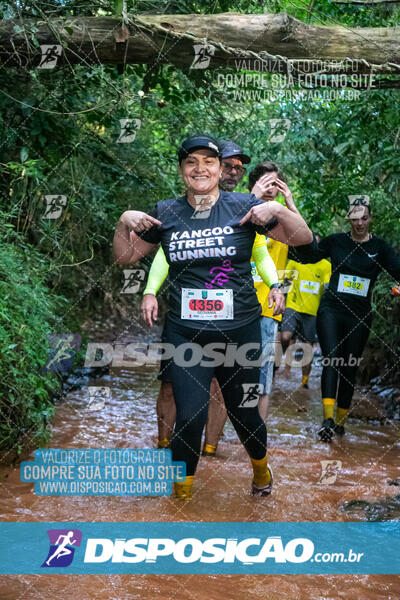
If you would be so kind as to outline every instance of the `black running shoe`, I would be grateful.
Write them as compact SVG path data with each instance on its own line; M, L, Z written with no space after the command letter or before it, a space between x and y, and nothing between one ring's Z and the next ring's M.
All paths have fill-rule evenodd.
M318 434L320 441L331 443L334 433L334 428L335 424L333 419L331 418L327 418L329 419L324 419L324 420L321 427L318 431Z
M334 424L334 430L335 434L339 436L343 436L345 433L345 429L343 425Z

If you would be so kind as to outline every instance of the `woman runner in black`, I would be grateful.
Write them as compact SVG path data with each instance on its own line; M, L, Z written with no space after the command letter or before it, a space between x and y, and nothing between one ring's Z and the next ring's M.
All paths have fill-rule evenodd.
M186 462L186 481L175 485L175 495L190 500L194 475L200 455L202 433L207 418L211 378L215 375L223 392L229 416L250 457L254 472L252 490L253 495L269 495L272 487L272 474L267 462L266 429L258 411L261 336L259 323L260 309L252 279L250 259L256 231L265 233L290 245L306 244L312 242L312 235L302 217L276 202L264 203L253 195L222 191L218 187L221 170L221 156L217 141L202 134L185 140L178 152L181 175L188 191L185 196L160 202L149 215L140 211L126 211L121 217L113 240L117 261L121 264L135 263L161 243L169 265L170 289L169 310L163 338L176 349L169 369L177 410L176 423L171 443L173 460ZM208 354L211 344L219 347L218 359L215 350Z
M368 229L371 219L369 200L365 197L352 199L348 213L350 232L331 235L305 248L297 248L293 251L302 263L314 263L324 258L330 258L332 263L332 274L329 284L322 297L317 316L317 333L323 356L321 386L324 419L318 434L321 441L330 442L334 434L342 435L353 395L357 370L370 332L372 317L371 296L374 285L380 272L385 271L399 283L400 279L400 258L385 240L369 233ZM336 417L334 421L334 408L337 401Z

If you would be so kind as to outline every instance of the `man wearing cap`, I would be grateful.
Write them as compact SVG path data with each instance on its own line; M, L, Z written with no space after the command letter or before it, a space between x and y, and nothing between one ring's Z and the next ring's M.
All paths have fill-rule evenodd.
M220 180L220 188L226 191L233 191L241 180L245 172L245 167L242 165L250 163L250 157L245 154L240 146L233 142L228 140L229 141L221 141L220 144L222 156L222 172Z

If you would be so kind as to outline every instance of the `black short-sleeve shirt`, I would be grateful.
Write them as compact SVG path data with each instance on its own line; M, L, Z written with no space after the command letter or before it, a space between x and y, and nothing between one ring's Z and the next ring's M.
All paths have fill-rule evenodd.
M198 212L188 203L186 196L159 202L150 214L162 222L160 227L155 226L149 230L138 235L148 243L161 244L170 267L169 272L169 318L173 321L197 329L214 329L227 330L241 327L257 319L261 313L251 273L250 259L256 231L263 235L278 224L277 218L273 219L263 227L247 222L240 227L239 222L253 206L264 203L252 194L246 194L221 191L218 200L209 211ZM233 319L194 320L181 318L181 309L182 289L202 290L206 300L208 290L233 290Z

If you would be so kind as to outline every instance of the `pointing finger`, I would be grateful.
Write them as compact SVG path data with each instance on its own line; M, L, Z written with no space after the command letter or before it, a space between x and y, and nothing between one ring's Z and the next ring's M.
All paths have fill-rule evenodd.
M251 219L252 215L252 208L241 220L239 223L240 227L241 226L249 220Z
M162 222L153 217L149 215L146 218L154 224L158 226L161 226L162 224Z

